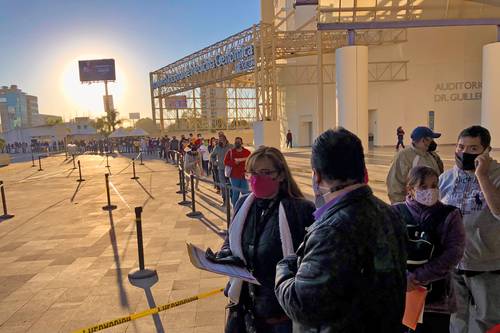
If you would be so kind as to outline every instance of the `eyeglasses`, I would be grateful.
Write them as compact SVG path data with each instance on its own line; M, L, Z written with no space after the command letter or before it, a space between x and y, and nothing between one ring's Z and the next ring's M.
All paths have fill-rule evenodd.
M245 177L248 181L252 176L268 176L272 177L278 173L278 170L261 170L257 172L256 171L246 172L245 173Z

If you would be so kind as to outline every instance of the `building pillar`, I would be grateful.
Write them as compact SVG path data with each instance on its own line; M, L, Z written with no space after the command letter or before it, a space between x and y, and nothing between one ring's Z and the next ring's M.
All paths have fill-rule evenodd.
M337 125L343 127L356 134L361 140L366 152L368 148L368 46L346 46L336 50L336 95Z
M482 70L482 90L481 113L481 124L489 130L492 138L491 146L495 148L500 148L500 95L498 92L500 85L500 42L483 45Z

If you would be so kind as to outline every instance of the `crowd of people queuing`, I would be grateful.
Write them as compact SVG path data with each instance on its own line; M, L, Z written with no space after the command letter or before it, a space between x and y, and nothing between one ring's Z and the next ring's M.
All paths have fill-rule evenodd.
M64 141L54 141L50 143L48 142L34 141L30 143L24 142L18 142L8 143L4 145L1 149L1 153L13 154L28 153L55 152L60 151L64 149Z
M472 126L462 131L458 136L455 152L455 167L446 171L436 149L439 134L426 127L417 127L411 134L412 143L396 154L386 180L391 206L377 198L368 185L362 144L357 136L345 129L339 128L322 133L313 143L311 159L314 203L305 199L293 177L282 153L275 148L261 146L251 154L243 151L240 138L230 145L222 134L215 140L210 140L211 159L217 171L214 176L229 178L236 187L244 187L247 179L251 191L233 200L234 214L223 246L216 253L207 248L206 257L214 262L246 267L260 284L249 283L232 277L224 291L229 301L225 333L246 332L368 332L471 333L488 332L500 323L500 165L489 156L491 138L488 130L480 126ZM426 290L425 307L415 331L402 324L406 292ZM220 169L231 167L229 173Z

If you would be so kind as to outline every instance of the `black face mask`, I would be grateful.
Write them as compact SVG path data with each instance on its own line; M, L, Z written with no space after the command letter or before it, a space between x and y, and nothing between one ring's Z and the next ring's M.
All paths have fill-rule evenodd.
M460 153L455 153L455 159L457 167L463 170L470 171L475 170L476 166L475 165L475 159L481 154Z
M437 143L434 141L433 141L429 144L428 148L428 152L432 152L436 150L437 148Z
M235 149L236 147L238 149L242 147L242 144L240 143L235 143L234 147L235 145Z

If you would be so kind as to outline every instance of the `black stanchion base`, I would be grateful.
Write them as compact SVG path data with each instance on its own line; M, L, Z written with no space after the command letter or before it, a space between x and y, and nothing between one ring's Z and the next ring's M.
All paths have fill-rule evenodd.
M77 182L81 182L85 181L85 179L77 179Z
M106 205L108 206L103 206L102 209L106 211L111 211L118 208L117 207L116 205Z
M150 278L156 276L157 276L157 274L156 270L145 269L143 270L136 270L128 274L129 280L137 280Z
M0 222L14 217L14 215L7 214L5 215L1 215L0 218Z
M76 167L71 168L74 170L78 168Z
M204 215L200 212L196 211L188 213L185 215L192 218L198 218Z
M43 169L38 169L38 171L43 171Z
M143 165L145 164L141 162L139 165Z
M182 185L180 183L176 183L177 186Z
M176 194L181 194L186 193L187 195L187 191L183 191L179 190L180 191L176 191Z
M140 177L135 176L137 177L132 177L129 179L136 180L140 178Z
M191 204L191 201L183 200L185 201L178 202L179 205L188 206L192 205Z
M32 167L36 167L36 165L32 165Z

